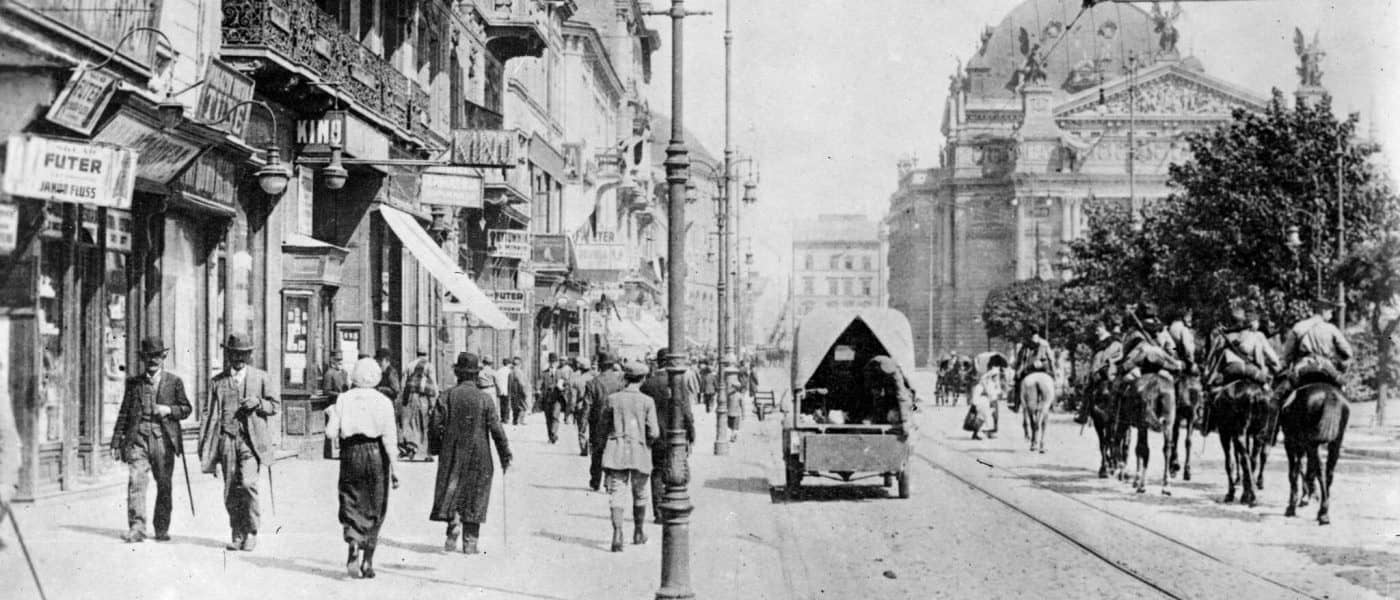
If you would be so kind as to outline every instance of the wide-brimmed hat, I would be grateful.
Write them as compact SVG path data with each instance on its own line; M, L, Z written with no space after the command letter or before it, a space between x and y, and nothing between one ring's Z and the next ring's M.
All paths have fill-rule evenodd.
M558 355L554 352L549 352L547 358L548 362L554 362L558 360Z
M249 352L255 349L250 336L246 334L237 333L233 333L228 336L226 343L223 346L224 350L237 351Z
M470 352L460 352L453 366L453 370L459 370L471 372L477 372L481 370L481 365L479 357L475 354Z
M167 349L160 337L154 336L150 336L141 340L140 345L140 353L143 355L152 355L164 353Z

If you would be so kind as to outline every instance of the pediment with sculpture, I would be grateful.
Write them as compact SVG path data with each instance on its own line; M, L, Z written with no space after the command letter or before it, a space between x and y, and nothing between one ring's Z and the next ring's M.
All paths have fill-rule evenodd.
M1202 74L1170 65L1165 68L1153 68L1140 72L1131 85L1127 78L1114 81L1100 89L1096 87L1079 93L1065 102L1055 111L1057 119L1125 117L1132 113L1142 117L1215 117L1227 119L1233 109L1263 110L1264 101Z

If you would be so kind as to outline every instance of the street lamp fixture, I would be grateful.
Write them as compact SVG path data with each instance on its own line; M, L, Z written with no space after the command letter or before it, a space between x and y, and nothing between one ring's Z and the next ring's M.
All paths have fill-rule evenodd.
M281 162L279 151L275 145L269 145L266 150L266 164L255 173L260 187L266 194L276 197L284 193L291 177L290 169ZM277 122L275 112L264 102L256 100L244 100L229 107L219 118L209 121L192 121L201 125L213 125L221 123L231 117L240 108L246 105L258 106L264 109L269 115L271 126L270 136L272 140L277 140Z
M167 79L164 98L157 105L157 112L162 129L170 129L178 126L183 118L184 105L176 100L169 76ZM114 44L106 57L98 64L91 66L79 67L83 71L98 70L104 67L114 59L122 46L135 34L139 32L147 32L161 37L170 48L173 55L178 56L175 46L163 32L153 27L142 26L130 29Z
M348 177L348 172L344 167L342 163L342 149L338 146L332 146L330 163L325 167L321 171L324 183L327 189L334 190L342 189L346 184Z
M757 201L756 189L757 185L754 181L747 181L744 185L744 192L742 198L743 202L748 205L754 205Z

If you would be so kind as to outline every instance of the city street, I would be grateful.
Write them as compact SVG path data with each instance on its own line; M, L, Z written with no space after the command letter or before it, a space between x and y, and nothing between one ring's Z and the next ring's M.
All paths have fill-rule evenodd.
M783 498L778 414L761 423L748 414L730 457L712 456L713 417L697 413L700 438L692 464L692 584L699 598L1159 597L1366 598L1394 594L1400 569L1400 499L1394 486L1400 462L1347 456L1338 467L1331 527L1317 527L1311 507L1295 520L1281 517L1286 488L1281 456L1274 456L1258 508L1224 505L1219 448L1213 436L1194 463L1195 481L1173 483L1174 495L1132 494L1125 484L1096 478L1091 431L1081 436L1067 415L1054 415L1048 455L1030 454L1010 420L997 440L973 442L958 430L964 407L921 410L911 469L913 498L899 501L875 479L846 484L808 478L793 500ZM336 462L287 459L274 465L278 508L274 515L264 490L262 542L254 553L223 551L226 530L218 480L198 476L194 490L200 518L190 519L183 490L177 490L172 543L123 544L124 490L118 487L83 496L15 506L50 598L111 597L305 598L459 594L485 598L647 598L658 586L661 527L648 524L649 544L614 555L606 550L609 531L605 496L586 490L586 463L570 443L571 425L557 446L546 443L540 414L523 427L507 427L518 465L506 476L503 505L499 472L479 557L441 551L442 525L427 520L435 464L399 463L401 488L392 494L374 581L353 581L344 576L335 495ZM15 598L37 598L10 528L4 528L0 573ZM785 374L771 368L760 376L765 385L780 387Z

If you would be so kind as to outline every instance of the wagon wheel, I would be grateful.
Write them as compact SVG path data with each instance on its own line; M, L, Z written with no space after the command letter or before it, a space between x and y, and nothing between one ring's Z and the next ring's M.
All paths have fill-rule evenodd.
M910 496L910 490L909 473L907 469L897 473L898 489L898 497L902 499L908 499Z

